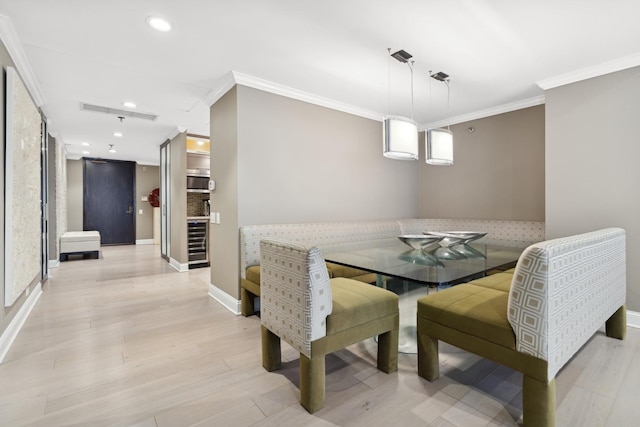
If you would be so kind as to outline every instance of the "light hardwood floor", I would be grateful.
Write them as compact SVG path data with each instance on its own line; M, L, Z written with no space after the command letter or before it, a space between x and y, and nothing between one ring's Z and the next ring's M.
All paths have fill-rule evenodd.
M0 425L5 426L337 426L516 426L521 412L520 374L452 347L441 344L442 377L431 383L417 377L415 355L400 355L399 372L387 375L375 369L375 344L372 339L327 356L326 407L312 416L298 404L298 357L295 351L283 344L283 370L269 374L261 367L259 318L235 316L207 295L209 268L177 274L161 259L156 246L103 247L100 260L67 261L54 270L43 294L0 369ZM602 332L596 334L572 361L561 372L557 380L557 426L640 426L637 414L640 373L640 330L631 328L625 341L606 338Z

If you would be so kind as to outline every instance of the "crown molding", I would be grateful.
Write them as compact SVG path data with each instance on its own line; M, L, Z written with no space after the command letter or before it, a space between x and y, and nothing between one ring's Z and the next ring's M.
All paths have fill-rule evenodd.
M163 141L171 140L181 133L184 132L184 129L177 126L170 131L164 139Z
M28 90L36 105L40 108L45 104L45 99L41 91L34 72L24 51L22 45L10 19L7 16L0 14L0 38L4 44L10 56L13 61L18 72Z
M329 108L362 117L382 122L384 116L383 114L360 108L276 83L232 70L224 77L221 85L216 89L211 91L203 100L205 104L211 106L236 85L241 85L257 89L278 95ZM470 113L419 126L420 131L433 128L446 126L500 114L534 106L544 104L545 100L544 95L539 96Z
M453 117L434 122L428 123L419 127L419 130L422 131L433 128L438 128L488 117L539 105L544 104L545 100L544 94L540 96L534 97L498 106L493 107L463 115Z
M226 74L222 79L222 81L218 88L211 90L202 100L203 103L209 107L210 107L214 104L236 85L236 81L234 77L233 71Z
M278 95L329 108L362 117L378 121L382 121L383 115L375 112L360 108L338 101L276 83L253 76L235 71L232 71L225 76L221 85L216 89L211 91L203 100L205 104L211 106L232 88L236 85L242 85Z
M605 62L601 64L580 69L536 82L538 86L545 90L547 90L561 86L600 76L638 66L640 66L640 53L636 53L631 55Z
M361 117L379 121L383 121L383 115L379 113L357 107L338 101L300 90L234 71L233 75L237 84L261 90L316 105L351 114Z

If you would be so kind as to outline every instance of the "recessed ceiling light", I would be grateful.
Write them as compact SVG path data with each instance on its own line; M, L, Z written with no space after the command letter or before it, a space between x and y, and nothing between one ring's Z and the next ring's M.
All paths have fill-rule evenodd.
M152 16L147 18L147 24L158 31L165 32L169 32L172 28L171 23L167 20L163 18L155 16Z
M90 143L86 142L82 142L81 145L84 146L90 146Z
M82 154L86 155L90 154L90 152L85 150L86 151L82 151Z
M123 133L119 132L113 132L113 136L116 137L123 137Z
M128 101L124 102L123 101L123 105L128 108L136 108L136 104L132 102Z
M116 151L113 147L113 144L110 144L109 146L109 150L107 150L111 153L116 153Z

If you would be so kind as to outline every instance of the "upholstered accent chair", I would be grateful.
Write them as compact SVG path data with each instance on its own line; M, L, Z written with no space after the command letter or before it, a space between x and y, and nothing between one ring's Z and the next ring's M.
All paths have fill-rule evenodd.
M346 278L329 278L323 256L318 248L280 240L262 240L260 245L262 357L264 367L268 372L281 368L281 339L300 352L300 402L308 412L312 413L324 407L325 399L325 355L371 337L378 335L377 368L387 373L397 371L399 314L397 295L372 285Z
M625 231L619 228L610 228L587 233L546 241L529 246L522 254L513 272L500 273L447 289L418 299L417 327L418 343L418 374L431 382L439 376L438 341L443 341L523 373L523 421L525 427L551 427L555 425L555 377L560 370L604 324L608 337L624 339L626 331L626 264Z

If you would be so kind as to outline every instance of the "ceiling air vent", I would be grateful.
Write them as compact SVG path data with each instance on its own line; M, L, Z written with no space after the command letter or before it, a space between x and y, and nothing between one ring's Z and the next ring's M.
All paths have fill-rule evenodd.
M95 105L84 103L80 103L81 110L102 113L116 116L117 117L123 117L136 118L146 120L155 121L158 116L153 114L141 113L128 110L107 107Z

